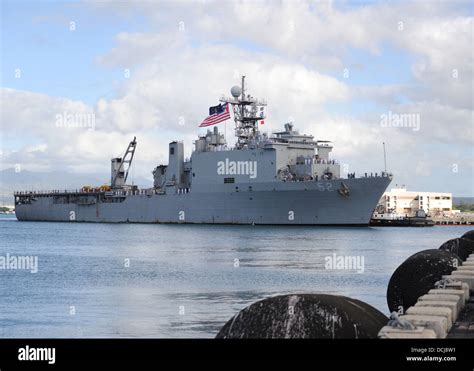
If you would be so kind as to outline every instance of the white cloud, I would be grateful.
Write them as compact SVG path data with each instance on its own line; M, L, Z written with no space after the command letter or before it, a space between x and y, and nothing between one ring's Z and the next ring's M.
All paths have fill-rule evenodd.
M473 93L473 56L470 52L473 44L473 17L462 15L469 2L435 2L381 3L368 6L352 6L344 7L344 3L292 1L275 2L229 1L230 2L163 3L133 2L127 3L130 9L145 14L157 30L148 34L119 34L116 48L101 58L103 64L124 66L136 64L138 60L146 64L173 46L195 45L238 44L287 58L293 63L302 63L313 70L339 72L346 66L346 58L351 49L364 50L379 56L385 48L395 48L413 55L412 73L414 85L405 87L403 91L411 100L436 101L464 109L472 109ZM100 7L115 12L107 3L101 3ZM179 30L179 22L184 22L184 31Z
M422 2L345 6L328 2L219 2L179 3L128 2L119 4L102 2L88 4L95 11L126 16L133 12L145 16L151 24L149 32L121 32L117 34L114 47L96 58L97 63L106 68L131 69L131 78L122 83L114 99L100 99L93 107L77 101L3 88L2 130L6 139L19 138L26 130L37 138L32 145L42 145L43 150L24 147L4 149L2 159L6 165L24 161L30 166L74 167L77 171L108 170L108 159L119 154L134 134L138 136L137 171L146 175L159 161L165 161L167 142L183 138L189 154L199 121L205 117L209 106L217 103L217 98L238 82L241 74L247 75L249 92L269 101L265 130L277 129L291 117L300 131L314 134L317 138L334 140L336 146L334 154L353 169L371 171L380 170L383 163L381 142L386 141L391 151L391 170L408 174L407 179L433 174L432 168L425 166L431 156L423 151L433 151L437 144L450 144L463 150L472 143L472 29L473 17L460 16L455 6L440 2ZM367 51L376 56L391 48L412 56L412 82L402 84L350 85L331 76L341 71L353 48ZM389 110L400 113L420 113L421 131L381 128L379 115ZM83 128L57 128L54 124L54 116L65 111L95 115L95 131L88 131ZM375 111L348 115L327 112L327 104L349 105L363 98L376 105ZM469 169L468 158L459 160L464 169ZM407 169L406 163L419 161ZM228 124L228 138L232 130Z

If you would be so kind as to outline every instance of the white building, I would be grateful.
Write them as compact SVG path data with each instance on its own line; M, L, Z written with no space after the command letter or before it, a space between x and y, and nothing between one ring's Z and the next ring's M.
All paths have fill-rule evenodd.
M417 210L424 210L427 215L433 216L445 214L452 214L452 193L422 192L408 191L404 188L392 188L389 192L385 192L380 200L376 210L379 213L393 213L411 216L415 214Z

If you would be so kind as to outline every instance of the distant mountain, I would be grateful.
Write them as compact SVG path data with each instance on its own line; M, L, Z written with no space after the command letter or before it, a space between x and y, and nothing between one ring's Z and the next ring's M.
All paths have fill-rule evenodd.
M104 174L94 173L86 174L82 174L63 172L34 172L23 170L16 173L14 167L0 172L0 205L13 205L13 192L16 190L51 190L78 189L85 185L99 186L110 182L110 174ZM153 180L140 177L134 179L134 183L140 187L147 188L152 187ZM131 179L129 175L129 183L131 183Z

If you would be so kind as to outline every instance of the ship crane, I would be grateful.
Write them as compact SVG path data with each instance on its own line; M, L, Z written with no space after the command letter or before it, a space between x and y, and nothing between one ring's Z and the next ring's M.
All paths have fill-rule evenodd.
M135 136L129 144L125 152L123 157L117 158L112 159L111 180L111 189L124 187L128 177L128 175L133 159L137 143Z

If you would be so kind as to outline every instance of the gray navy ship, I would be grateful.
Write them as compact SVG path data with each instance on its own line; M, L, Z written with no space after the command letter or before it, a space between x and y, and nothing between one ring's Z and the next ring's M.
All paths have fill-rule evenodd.
M334 145L329 141L316 140L310 135L300 134L291 123L284 124L284 130L268 135L260 131L259 126L264 119L266 102L250 96L245 90L245 77L242 77L241 85L231 88L231 97L221 97L219 106L210 108L210 115L200 126L210 126L218 122L218 118L233 113L236 141L234 147L228 147L225 136L215 126L197 139L190 159L185 159L183 143L175 140L169 144L169 160L167 165L159 165L153 171L154 183L152 188L140 189L136 186L127 184L128 174L138 142L133 138L123 156L111 160L111 178L110 185L98 187L85 186L75 191L20 191L14 193L17 220L24 221L174 223L309 225L368 225L377 203L393 177L386 172L357 176L353 173L342 177L340 163L328 157Z

